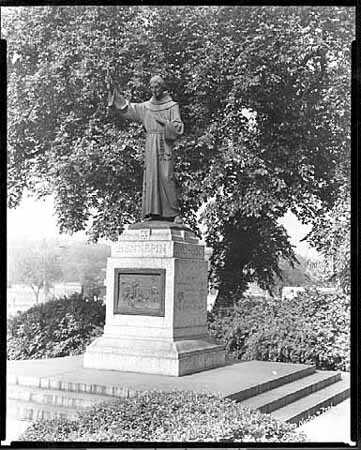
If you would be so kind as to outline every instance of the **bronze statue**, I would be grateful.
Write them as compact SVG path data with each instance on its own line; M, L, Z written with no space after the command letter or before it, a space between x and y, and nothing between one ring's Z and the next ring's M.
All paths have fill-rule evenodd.
M166 89L164 80L159 76L153 76L150 81L152 96L150 100L140 103L131 103L120 94L117 87L113 85L108 97L108 107L114 106L120 112L122 117L142 123L147 133L145 148L145 168L143 180L142 215L145 220L167 220L182 225L176 191L172 150L174 141L183 134L184 127L181 118L178 104L172 100Z

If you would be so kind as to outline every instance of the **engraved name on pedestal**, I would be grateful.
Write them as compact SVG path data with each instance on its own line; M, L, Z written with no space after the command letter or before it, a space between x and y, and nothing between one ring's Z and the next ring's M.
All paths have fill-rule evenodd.
M117 244L112 247L112 257L172 257L190 259L204 259L204 247L192 244L188 244L176 242L148 241L145 234L142 241L135 242L129 241L118 242Z
M165 294L165 269L136 269L116 268L114 272L114 314L148 315L157 316L164 316Z
M174 257L181 258L199 259L203 259L204 257L204 247L202 246L189 244L175 243L174 246Z
M164 257L169 256L170 247L168 242L154 242L145 240L135 242L129 241L119 242L112 247L112 256L115 257Z

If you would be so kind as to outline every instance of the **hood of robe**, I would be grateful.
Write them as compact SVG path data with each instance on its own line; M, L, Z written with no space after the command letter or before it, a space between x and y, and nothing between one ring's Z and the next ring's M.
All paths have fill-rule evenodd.
M155 99L153 95L150 100L147 102L147 109L151 110L152 111L160 111L168 109L172 107L177 103L172 100L172 99L169 94L165 94L160 100Z

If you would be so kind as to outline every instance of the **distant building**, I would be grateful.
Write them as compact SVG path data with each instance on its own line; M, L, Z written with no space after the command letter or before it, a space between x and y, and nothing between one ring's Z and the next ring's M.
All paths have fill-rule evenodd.
M296 297L297 297L298 294L303 292L307 289L305 287L295 286L285 286L282 288L281 297L282 300L287 299L292 299Z
M244 293L243 295L246 297L257 297L270 298L271 296L269 292L268 291L261 288L260 288L256 282L252 282L248 284L248 288L247 289Z
M81 293L81 284L79 283L63 282L65 283L58 283L54 284L53 288L50 289L50 296L56 297L60 297L69 296L76 293Z
M335 294L339 292L339 289L335 287L331 287L309 286L305 287L295 286L286 286L282 288L282 292L281 296L282 300L285 299L291 299L297 297L297 295L301 293L306 291L307 289L314 290L321 294Z
M340 289L336 287L316 287L317 291L322 294L336 294L340 292Z

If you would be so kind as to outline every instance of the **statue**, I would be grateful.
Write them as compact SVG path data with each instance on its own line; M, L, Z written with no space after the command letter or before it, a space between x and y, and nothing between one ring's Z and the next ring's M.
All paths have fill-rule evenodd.
M177 224L183 224L180 214L175 185L172 147L175 140L183 134L184 127L181 118L178 104L172 100L166 89L164 80L159 76L153 76L150 81L151 99L141 103L131 103L122 96L115 84L109 92L108 107L114 106L120 113L122 117L142 123L147 133L145 148L145 167L143 181L142 206L142 215L145 220L163 220L172 221Z

